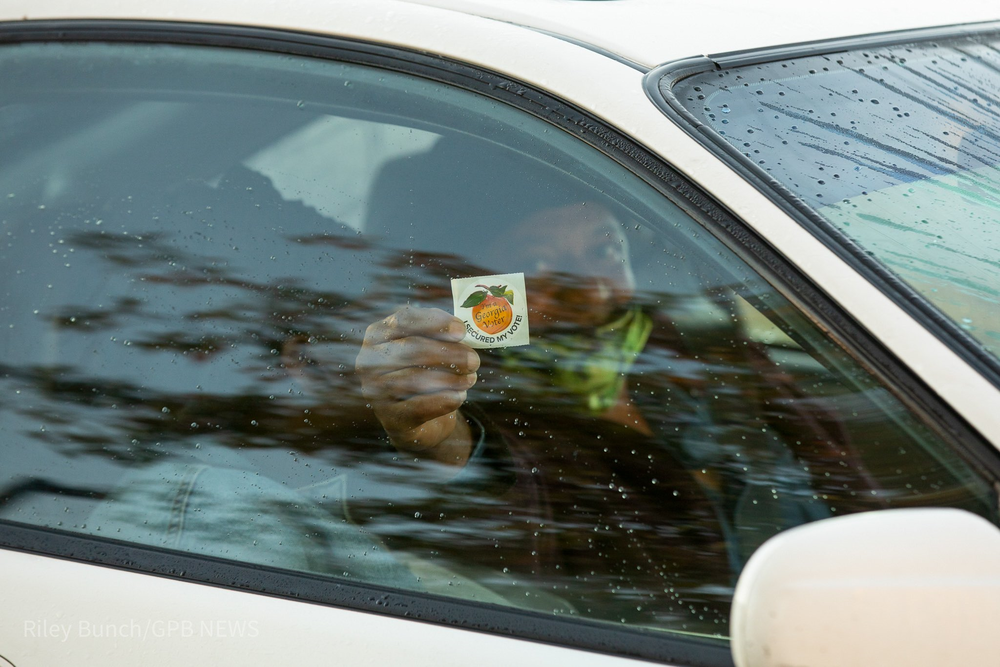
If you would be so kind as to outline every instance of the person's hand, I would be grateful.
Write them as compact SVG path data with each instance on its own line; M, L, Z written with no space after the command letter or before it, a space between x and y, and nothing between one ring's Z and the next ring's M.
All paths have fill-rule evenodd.
M467 396L467 390L475 384L480 361L478 354L471 348L459 342L465 335L464 322L441 309L405 306L385 319L368 326L355 366L361 381L363 392L394 446L399 450L424 455L445 463L463 465L471 454L472 434L468 423L459 411Z

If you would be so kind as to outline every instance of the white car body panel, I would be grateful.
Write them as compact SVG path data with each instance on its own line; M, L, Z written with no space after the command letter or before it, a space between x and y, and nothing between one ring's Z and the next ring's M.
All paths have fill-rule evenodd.
M648 663L402 619L306 603L15 552L0 550L0 655L9 656L17 667L66 667L84 665L111 667L172 667L180 665L403 665L414 667L498 667L569 664L581 667L624 667Z
M957 0L947 3L909 3L903 13L897 5L850 0L834 3L803 3L796 0L757 0L749 4L717 0L693 3L679 0L617 0L610 2L571 0L370 0L295 0L279 5L259 0L244 2L221 0L203 3L182 0L162 7L133 0L95 0L84 5L72 0L51 0L43 4L29 0L9 0L0 6L3 20L58 18L137 18L256 25L349 35L403 45L422 46L432 52L459 47L467 41L466 25L453 14L483 17L562 35L648 67L684 57L931 26L1000 20L996 4L987 0ZM492 40L516 53L517 43L504 41L504 33L497 32Z
M529 26L574 38L649 67L677 58L887 31L894 31L936 25L986 21L998 18L996 3L980 0L943 3L926 2L908 3L902 12L898 4L853 1L820 3L795 0L755 0L751 2L732 2L728 0L617 0L613 2L585 2L571 0L410 0L423 4L447 8Z

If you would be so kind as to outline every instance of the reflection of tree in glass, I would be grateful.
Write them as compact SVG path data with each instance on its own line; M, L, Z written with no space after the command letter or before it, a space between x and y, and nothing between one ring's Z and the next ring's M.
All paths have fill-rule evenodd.
M281 352L286 340L304 335L324 348L324 390L340 399L326 403L316 420L359 422L349 373L357 338L378 307L361 297L364 273L342 280L344 271L363 266L356 253L376 254L366 239L330 230L339 226L304 207L283 202L259 177L242 173L229 188L194 187L162 197L132 197L127 210L77 209L70 215L50 210L42 219L25 223L53 230L74 252L74 270L50 277L58 294L39 310L37 336L54 341L55 358L8 359L8 381L36 399L10 406L27 417L46 416L47 430L31 435L66 450L105 456L135 456L161 442L145 456L206 436L229 446L322 446L303 434L301 411L273 397L279 388L287 393L289 383ZM25 261L45 261L40 249ZM294 403L309 403L299 394Z

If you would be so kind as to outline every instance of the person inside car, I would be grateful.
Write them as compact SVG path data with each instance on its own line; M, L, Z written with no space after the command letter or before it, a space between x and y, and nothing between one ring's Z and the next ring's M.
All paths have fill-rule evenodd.
M391 213L425 235L420 264L454 275L524 272L531 344L478 351L464 344L465 324L442 306L440 287L367 327L356 361L356 372L367 403L394 449L437 470L440 482L406 510L429 528L386 537L390 547L517 574L561 592L572 605L594 616L711 630L724 622L731 586L750 553L779 529L830 515L811 482L847 479L844 465L859 469L847 435L833 415L806 402L791 381L742 332L734 316L699 338L675 325L669 303L638 291L623 211L571 186L534 191L536 178L512 177L520 196L510 207L460 196L461 192L489 190L483 181L487 157L464 154L454 143L445 141L430 156L387 167L387 182L406 182L405 205ZM463 230L446 221L487 219L480 227L493 230L486 255L462 243ZM853 487L843 489L839 512L869 501ZM726 290L714 287L704 297L726 303ZM435 181L447 162L457 177ZM510 156L491 152L488 157L501 164ZM378 533L379 516L365 523ZM773 480L785 480L779 494Z

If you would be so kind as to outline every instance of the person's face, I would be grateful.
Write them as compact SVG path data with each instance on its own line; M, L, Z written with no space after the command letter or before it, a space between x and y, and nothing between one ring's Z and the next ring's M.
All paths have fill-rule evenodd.
M518 223L510 235L514 256L521 258L525 270L530 326L534 329L563 325L596 326L606 322L613 313L631 300L635 287L626 238L621 227L608 210L598 204L580 204L542 211Z

